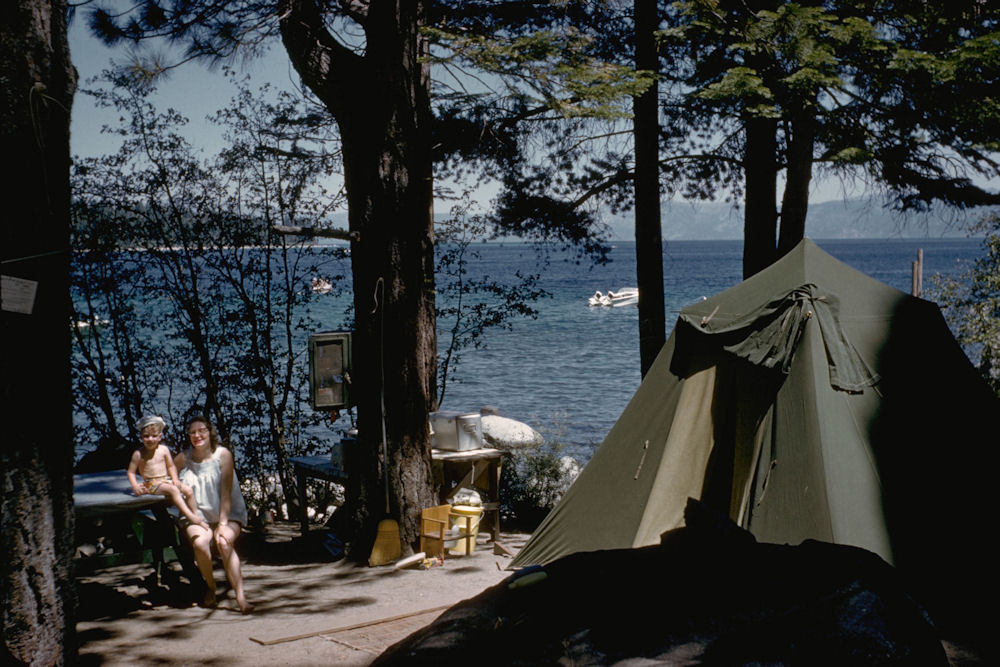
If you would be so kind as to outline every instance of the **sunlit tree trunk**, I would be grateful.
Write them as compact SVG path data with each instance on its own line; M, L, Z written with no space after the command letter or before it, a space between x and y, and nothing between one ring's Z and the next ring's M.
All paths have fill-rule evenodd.
M367 43L364 56L345 50L328 34L313 0L297 0L286 2L281 34L292 63L309 87L332 113L340 129L350 228L361 236L351 247L355 300L354 372L352 389L358 401L359 450L345 453L351 474L343 516L359 531L351 556L365 557L386 508L383 480L381 405L385 404L385 428L388 444L389 514L399 521L404 555L419 538L419 510L436 503L432 482L428 412L436 408L436 340L434 298L434 236L432 216L432 166L430 144L429 66L424 59L426 45L418 30L423 20L423 3L410 0L371 1L365 24Z
M3 227L2 399L4 422L2 453L2 567L4 664L60 665L75 661L74 590L71 566L74 534L72 491L73 438L71 416L69 285L69 123L76 76L69 59L65 2L24 0L3 3L0 13L0 85L5 101L0 116L3 155L10 168L5 171L3 200L8 212Z

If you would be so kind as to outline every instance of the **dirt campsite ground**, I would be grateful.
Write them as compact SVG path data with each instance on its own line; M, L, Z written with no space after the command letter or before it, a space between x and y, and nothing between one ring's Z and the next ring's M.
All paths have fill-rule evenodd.
M501 533L499 543L507 553L497 553L483 534L473 554L446 559L442 565L424 569L396 569L392 566L370 567L334 560L323 545L327 534L316 526L307 538L300 536L297 524L280 522L244 536L239 543L248 598L256 607L251 615L240 615L218 562L215 571L221 599L215 609L193 605L193 593L176 562L170 564L159 582L152 565L123 565L78 575L78 665L129 666L139 663L153 665L267 665L271 667L320 665L369 666L385 649L431 623L450 606L476 596L512 575L507 566L529 536L521 533ZM943 642L950 666L989 664L981 652L959 644ZM636 591L636 604L641 604L642 591Z
M473 554L446 559L442 565L423 570L353 565L342 560L334 562L322 544L325 534L316 528L307 539L300 536L297 524L281 522L267 526L263 533L244 535L239 545L248 600L256 607L251 615L240 615L218 562L215 571L221 599L213 610L192 604L191 591L175 562L158 582L152 565L123 565L78 575L78 665L151 665L367 665L387 647L431 622L446 608L507 578L510 555L498 554L482 535ZM514 554L523 543L527 535L502 533L499 544Z

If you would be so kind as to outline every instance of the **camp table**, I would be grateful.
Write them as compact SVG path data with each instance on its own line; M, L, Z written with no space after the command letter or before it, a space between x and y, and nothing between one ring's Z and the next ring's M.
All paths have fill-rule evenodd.
M187 558L179 558L175 548L179 546L175 521L168 509L172 504L168 498L157 494L135 495L130 485L124 470L109 471L74 475L74 504L79 534L81 525L125 518L141 549L122 553L116 548L115 553L85 557L78 562L78 570L140 562L153 564L159 576L164 561L178 559L188 567ZM146 517L148 513L155 519L157 528L166 529L148 531Z
M304 456L290 457L289 461L292 465L296 476L299 500L300 522L302 534L307 536L309 529L306 495L306 480L311 477L342 484L346 479L346 474L340 466L334 464L330 455L315 455L313 456Z
M460 451L432 450L432 463L441 469L442 483L441 495L445 500L461 488L473 488L486 496L482 505L484 513L490 515L491 538L494 544L498 543L500 530L499 511L499 484L503 451L491 447Z
M503 452L492 447L462 451L432 450L432 461L436 468L440 466L444 483L443 495L462 486L472 486L485 493L488 501L483 503L484 512L491 514L491 536L495 543L499 538L499 489L500 469ZM340 466L333 463L330 455L289 457L297 479L300 507L300 521L302 534L307 536L309 529L305 491L305 480L311 477L342 484L347 478L347 474Z

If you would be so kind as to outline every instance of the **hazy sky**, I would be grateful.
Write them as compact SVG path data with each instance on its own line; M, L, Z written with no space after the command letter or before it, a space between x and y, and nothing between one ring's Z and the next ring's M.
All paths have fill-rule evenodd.
M186 63L157 84L156 104L172 107L190 119L188 138L197 148L204 148L210 155L221 147L217 128L204 119L226 106L236 91L220 70L210 71L200 63ZM102 125L117 124L117 113L96 108L91 98L78 92L74 99L71 123L71 153L87 157L114 152L116 145L108 143L114 140L100 133ZM127 61L124 47L107 48L88 33L82 14L78 14L68 30L72 61L78 72L80 90L90 87L88 80L109 68L111 59L121 62ZM280 88L293 88L293 74L287 58L279 48L264 58L252 62L247 71L257 83L252 89L266 82Z

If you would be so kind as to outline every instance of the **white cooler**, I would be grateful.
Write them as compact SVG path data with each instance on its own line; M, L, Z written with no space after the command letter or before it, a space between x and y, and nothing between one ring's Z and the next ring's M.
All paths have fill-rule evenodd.
M479 449L483 446L481 413L466 413L455 411L438 411L430 414L430 421L432 432L432 444L433 448L446 451L465 451Z

